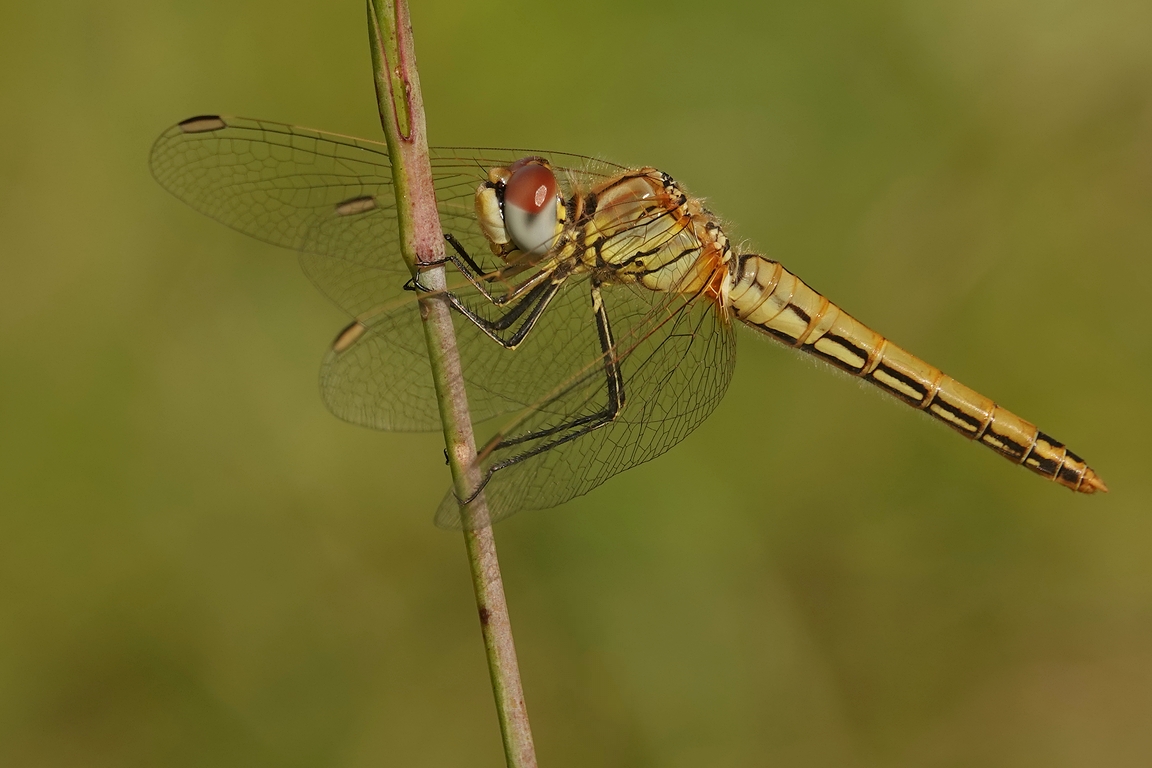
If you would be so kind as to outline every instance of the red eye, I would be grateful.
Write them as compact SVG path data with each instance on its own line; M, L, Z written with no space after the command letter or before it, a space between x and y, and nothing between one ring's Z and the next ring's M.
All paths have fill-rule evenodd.
M537 214L554 201L557 195L558 187L555 177L550 169L536 162L530 162L520 165L520 161L513 166L513 172L507 183L504 194L505 205L512 205L530 214Z
M545 255L555 242L560 228L558 207L559 193L556 177L540 158L528 157L518 161L508 168L511 173L505 186L502 213L505 231L513 244L524 253L535 255Z

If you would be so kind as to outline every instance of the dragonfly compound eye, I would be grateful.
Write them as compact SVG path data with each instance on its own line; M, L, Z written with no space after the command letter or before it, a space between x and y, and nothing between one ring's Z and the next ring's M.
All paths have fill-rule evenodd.
M558 184L552 171L538 159L530 158L513 164L513 171L505 186L503 212L505 229L508 236L518 249L532 255L542 255L548 252L559 233L559 205Z

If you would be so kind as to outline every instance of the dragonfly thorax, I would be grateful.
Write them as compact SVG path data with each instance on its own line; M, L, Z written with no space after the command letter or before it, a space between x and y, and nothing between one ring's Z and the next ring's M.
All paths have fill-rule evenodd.
M696 199L686 194L669 175L652 167L625 171L587 189L572 189L566 198L547 183L552 169L541 158L526 158L508 167L492 168L476 193L477 218L494 254L509 263L527 257L534 262L546 254L570 273L593 273L601 284L634 283L655 291L695 294L703 291L726 307L728 266L731 261L729 241L716 217Z
M729 241L716 217L704 207L699 199L687 195L668 174L653 168L643 168L626 173L606 182L593 197L596 208L588 211L576 225L581 227L581 239L596 262L613 269L621 282L637 282L650 290L694 294L703 290L722 302L727 266L731 259Z

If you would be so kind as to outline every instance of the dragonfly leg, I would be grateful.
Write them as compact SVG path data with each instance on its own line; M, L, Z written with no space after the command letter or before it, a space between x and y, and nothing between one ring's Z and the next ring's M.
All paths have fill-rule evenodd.
M565 279L553 277L551 281L541 283L535 287L514 306L494 321L478 315L450 291L445 294L453 307L492 339L507 349L514 350L527 337L551 301L557 294ZM521 318L527 311L527 317L516 331L506 338L499 333L505 331Z
M445 260L451 262L458 270L488 301L497 306L502 306L515 300L526 291L530 290L548 277L550 270L542 270L502 294L496 294L489 287L502 276L503 270L485 272L453 234L445 233L445 239L456 253L448 256Z
M483 276L486 274L483 269L471 256L455 236L451 233L444 233L445 241L450 245L456 253L458 258L462 260L473 273L478 276ZM450 256L448 258L454 262L463 272L463 267Z
M496 437L482 453L514 446L533 441L548 439L545 443L495 463L489 468L476 491L461 503L468 503L478 494L496 472L569 442L612 422L617 418L625 403L624 387L609 319L603 305L599 285L593 285L591 293L598 334L603 355L607 400L605 407L596 413L574 419L559 425L530 431L513 437Z

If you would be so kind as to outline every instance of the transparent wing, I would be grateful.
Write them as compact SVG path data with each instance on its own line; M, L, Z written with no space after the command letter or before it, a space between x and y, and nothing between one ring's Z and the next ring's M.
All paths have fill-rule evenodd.
M191 207L243 233L272 244L294 249L305 247L305 235L334 214L340 204L357 199L376 201L371 229L383 237L374 246L376 268L395 276L407 274L403 262L397 257L395 204L387 150L375 143L298 127L243 118L207 116L188 119L166 130L153 145L149 164L158 183ZM318 255L342 258L350 246L363 243L360 225L345 231L329 230L327 239L310 237L307 247Z
M319 289L353 317L365 317L364 334L342 353L330 353L321 372L325 401L336 416L374 428L412 430L440 428L415 305L400 296L409 274L399 252L397 221L389 158L384 144L283 124L237 117L203 116L183 121L164 132L151 150L151 168L158 182L191 207L243 233L263 241L299 251L302 268ZM474 215L474 191L490 169L529 155L546 157L554 166L564 194L571 195L623 170L621 166L565 153L524 149L432 148L431 163L443 230L454 235L486 271L498 268ZM523 406L537 396L545 373L525 361L526 353L512 357L461 318L461 347L477 420ZM531 378L516 377L523 370L535 371Z
M617 473L657 457L682 440L710 414L725 393L734 365L734 337L729 319L712 300L690 294L656 294L634 286L609 285L602 290L605 313L610 319L623 394L623 405L615 419L588 430L611 405L612 396L594 324L587 320L582 325L588 332L579 339L583 364L579 372L502 430L482 450L478 462L486 480L484 488L492 523L521 510L549 508L592 490ZM439 508L435 522L442 527L461 527L457 499L450 491ZM585 280L582 310L587 319L594 311ZM567 429L563 425L582 422L583 426Z
M452 312L457 347L465 376L470 411L475 422L485 421L501 414L533 407L550 407L547 397L558 385L580 375L602 355L595 325L588 311L587 277L566 281L519 346L513 350L502 347L461 314ZM321 372L322 392L329 409L340 418L376 429L408 430L439 429L440 421L435 398L424 397L422 383L431 381L423 333L413 295L379 312L362 315L349 333L341 337L325 359ZM495 307L466 282L453 289L454 296L478 316L491 321L504 311Z
M373 311L394 298L409 275L400 256L394 198L389 187L372 192L350 187L344 189L349 195L323 211L309 225L294 247L301 251L301 266L316 286L342 308L354 316ZM473 148L430 148L430 158L442 230L459 241L485 273L498 272L507 266L494 256L476 218L474 201L477 186L485 180L489 168L508 165L528 155L547 157L556 170L565 197L622 171L622 167L587 158L540 150ZM383 154L385 147L353 139ZM386 164L388 155L376 154Z
M259 240L304 252L305 271L336 304L353 316L389 303L409 276L399 251L395 202L387 147L380 143L284 124L236 117L206 116L187 119L165 131L153 145L150 164L155 178L167 190L198 211ZM620 166L580 156L540 150L473 148L434 148L429 151L443 231L456 235L476 258L493 259L474 215L473 193L490 168L530 155L550 158L566 195L625 169Z
M207 116L184 121L163 134L152 149L151 168L159 183L192 207L252 237L300 251L303 269L320 289L358 321L338 341L321 370L324 398L336 416L382 429L436 429L439 424L414 296L400 296L409 274L399 254L395 200L386 148L378 143L292 126L242 118ZM521 509L549 507L586 492L618 472L659 455L684 438L719 403L733 367L731 328L713 303L623 286L605 286L604 304L615 334L615 354L626 398L618 417L594 430L562 432L562 426L603 411L606 398L604 360L586 278L566 281L532 332L515 351L502 348L461 315L454 315L473 414L478 421L512 409L527 409L483 454L482 467L491 474L485 488L495 520ZM473 214L473 193L489 168L535 154L552 163L565 196L577 195L625 168L584 157L537 150L432 149L431 161L442 227L457 238L486 272L499 269ZM457 296L481 317L494 318L499 311L466 285ZM442 525L459 524L454 497L448 496L438 517ZM550 445L558 434L569 435L562 444Z

